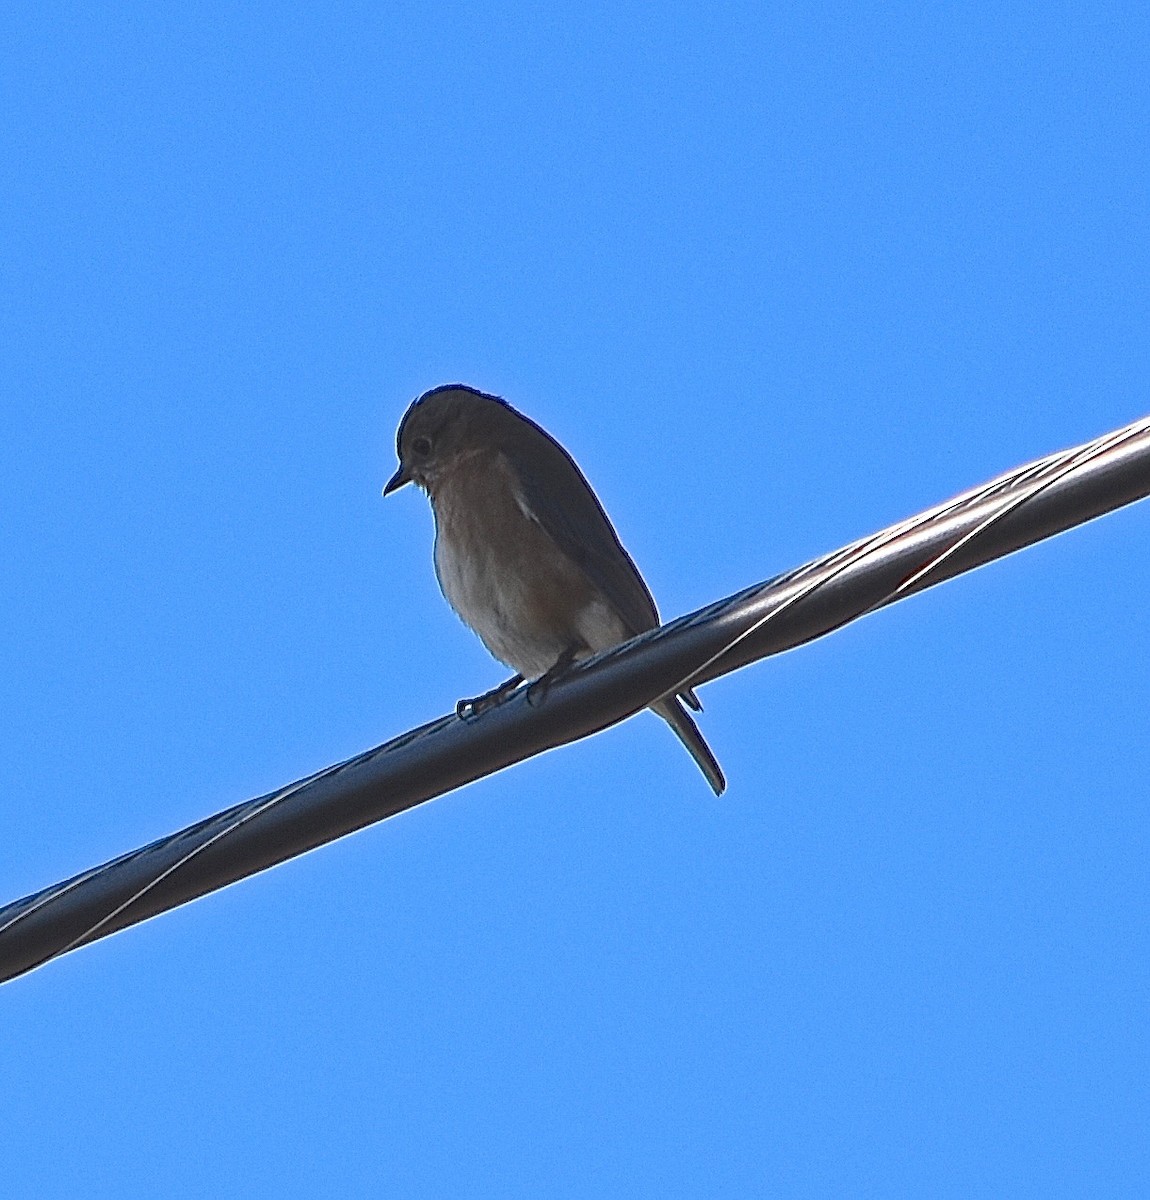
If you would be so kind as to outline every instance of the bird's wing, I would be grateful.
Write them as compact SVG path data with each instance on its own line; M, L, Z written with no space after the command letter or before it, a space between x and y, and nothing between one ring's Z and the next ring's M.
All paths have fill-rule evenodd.
M636 566L620 542L602 506L571 456L541 428L524 419L525 428L502 446L519 487L517 499L530 519L536 521L562 552L579 566L593 586L605 597L634 635L655 627L659 622L656 605Z

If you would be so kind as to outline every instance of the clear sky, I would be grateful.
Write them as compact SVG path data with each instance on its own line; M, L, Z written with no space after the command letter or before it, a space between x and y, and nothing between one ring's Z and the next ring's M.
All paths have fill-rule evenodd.
M422 389L456 379L502 394L562 439L590 477L668 617L685 612L911 514L1015 465L1150 412L1150 20L1144 3L634 4L64 4L43 0L0 16L0 383L4 416L0 452L0 899L10 900L436 717L504 676L437 594L427 504L412 489L382 501L402 409ZM664 725L648 713L68 957L0 990L0 1160L11 1197L1132 1196L1148 1174L1150 505L1111 516L705 688L702 724L731 781L718 802Z

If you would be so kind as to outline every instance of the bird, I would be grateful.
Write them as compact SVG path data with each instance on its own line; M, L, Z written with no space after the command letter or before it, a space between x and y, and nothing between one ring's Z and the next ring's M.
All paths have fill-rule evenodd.
M471 718L508 697L523 682L545 689L579 660L660 625L655 600L574 458L545 430L501 398L464 384L445 384L425 392L410 404L399 424L396 441L399 466L382 490L385 497L411 482L427 492L435 520L434 565L439 586L450 605L494 657L517 673L509 680L475 700L459 701L458 715ZM723 771L687 709L701 711L701 703L689 687L650 706L668 724L692 756L717 796L727 787Z

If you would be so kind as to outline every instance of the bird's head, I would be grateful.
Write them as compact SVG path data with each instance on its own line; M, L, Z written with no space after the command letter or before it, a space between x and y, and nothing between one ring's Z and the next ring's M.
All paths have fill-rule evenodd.
M450 384L431 389L413 402L402 419L397 432L397 452L400 467L382 489L385 497L411 481L430 491L440 476L467 456L495 444L509 410L503 401L462 384Z

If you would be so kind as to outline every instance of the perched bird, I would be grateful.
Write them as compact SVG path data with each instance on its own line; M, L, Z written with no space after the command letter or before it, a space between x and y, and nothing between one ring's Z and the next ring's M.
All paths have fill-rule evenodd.
M474 701L460 702L459 713L478 712L502 699L523 680L548 682L562 674L575 661L658 626L659 616L650 592L577 464L556 440L501 399L459 384L436 387L415 400L402 418L397 435L398 469L382 490L385 496L412 481L427 492L435 516L435 569L442 592L459 616L477 634L494 657L518 672L511 680ZM687 689L652 705L690 752L717 796L725 789L724 773L683 704L697 711L702 707L691 689Z

